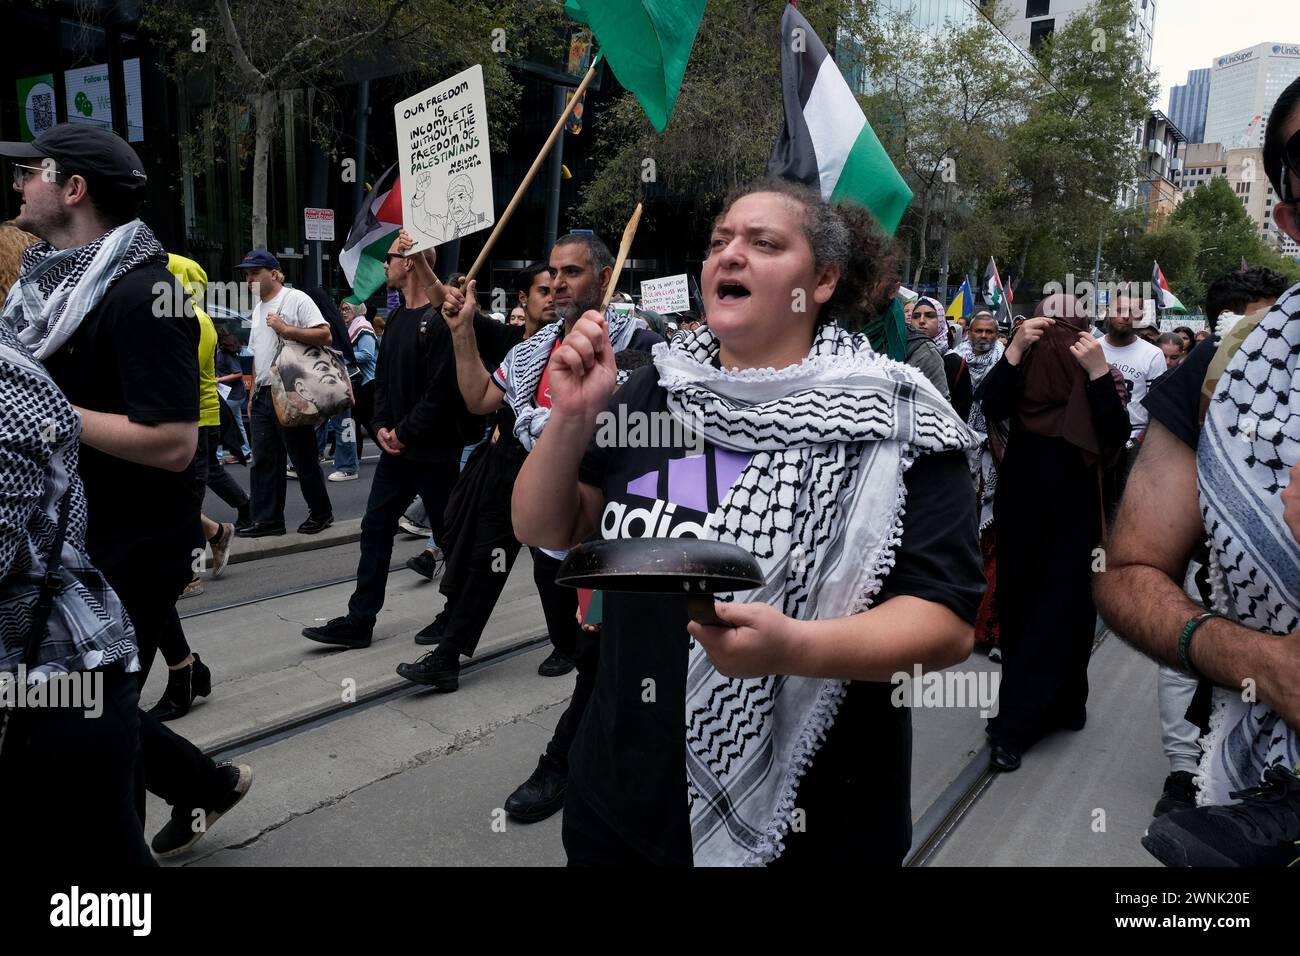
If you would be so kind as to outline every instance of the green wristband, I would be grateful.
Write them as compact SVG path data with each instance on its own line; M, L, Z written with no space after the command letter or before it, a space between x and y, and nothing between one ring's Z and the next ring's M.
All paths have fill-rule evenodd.
M1189 654L1192 639L1197 629L1209 619L1223 617L1223 615L1213 612L1205 612L1189 619L1182 629L1179 641L1178 650L1179 662L1184 671L1199 678L1204 677L1191 662Z

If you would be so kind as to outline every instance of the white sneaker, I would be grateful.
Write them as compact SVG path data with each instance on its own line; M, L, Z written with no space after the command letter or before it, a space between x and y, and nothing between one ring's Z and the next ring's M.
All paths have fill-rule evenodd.
M355 472L351 473L340 471L335 471L328 475L328 480L338 482L354 480L359 479L359 474Z
M418 526L403 515L398 522L399 528L406 533L418 538L423 538L427 539L433 532L430 528Z

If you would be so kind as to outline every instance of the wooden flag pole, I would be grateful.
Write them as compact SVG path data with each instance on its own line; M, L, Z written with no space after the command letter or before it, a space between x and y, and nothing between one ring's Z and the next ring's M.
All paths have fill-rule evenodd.
M465 276L465 284L476 277L502 231L551 150L555 142L583 94L595 75L600 59L598 55L576 89L537 156L518 187L513 197L494 227L483 248Z
M625 229L610 279L600 310L602 316L608 308L637 229L642 213L642 204L638 203Z

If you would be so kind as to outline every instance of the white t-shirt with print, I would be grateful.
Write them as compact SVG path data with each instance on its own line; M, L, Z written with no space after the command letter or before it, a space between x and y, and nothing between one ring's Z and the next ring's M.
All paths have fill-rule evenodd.
M1167 366L1163 350L1137 337L1128 346L1118 347L1110 343L1108 337L1102 337L1100 341L1107 361L1121 372L1129 391L1128 412L1131 424L1131 438L1138 439L1144 435L1149 419L1149 413L1142 401L1148 391L1149 383L1166 371Z
M285 287L275 296L268 300L258 302L253 312L249 343L254 354L255 376L254 385L260 387L270 383L271 366L278 356L280 345L279 336L267 325L266 318L270 312L278 312L286 324L300 328L311 328L328 324L316 305L305 292Z

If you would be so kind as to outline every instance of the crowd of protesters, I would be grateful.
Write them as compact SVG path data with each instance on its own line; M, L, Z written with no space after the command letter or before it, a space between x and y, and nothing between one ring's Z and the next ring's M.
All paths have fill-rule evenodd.
M335 519L327 483L358 479L363 430L380 450L361 527L356 586L344 612L302 636L343 650L369 647L383 605L394 536L414 499L422 500L430 539L421 573L441 577L442 610L413 639L431 650L397 670L408 681L454 692L525 545L552 648L539 674L576 673L575 690L535 770L505 799L505 812L526 823L563 811L564 851L574 864L900 864L911 845L911 713L892 702L893 675L960 665L977 645L1002 664L998 709L987 725L991 770L1012 773L1049 734L1080 731L1088 721L1089 659L1103 624L1159 662L1159 719L1169 774L1142 845L1166 865L1287 865L1300 838L1300 654L1300 399L1300 289L1269 270L1244 268L1209 285L1204 329L1160 328L1142 294L1118 294L1101 315L1073 295L1046 295L1026 318L980 311L951 325L938 298L897 299L899 253L870 217L791 182L767 179L729 195L711 226L700 305L673 329L610 301L615 259L599 236L571 232L518 274L510 319L480 312L476 281L439 280L436 257L400 232L384 260L391 302L382 337L362 305L288 287L276 256L253 249L238 267L258 294L251 322L252 388L246 395L237 346L203 311L204 270L163 248L138 215L145 168L130 146L106 130L63 124L27 144L2 144L24 204L13 225L0 228L0 388L9 414L0 430L0 616L5 622L3 669L39 678L102 675L110 719L91 723L69 708L6 710L0 768L23 785L0 788L3 819L57 820L90 803L98 811L93 831L13 827L20 845L133 866L184 852L250 791L251 766L215 763L167 726L212 692L212 671L188 645L175 603L202 587L193 558L219 578L236 539L285 535L286 479L294 477L310 511L298 532L319 535ZM610 591L597 598L556 583L566 552L584 541L708 534L753 554L765 585L692 620L684 599ZM1267 123L1264 152L1279 228L1300 242L1300 80L1282 94ZM664 448L601 440L595 424L603 412L689 419L700 442ZM158 651L169 669L163 698L142 712L139 692ZM171 818L145 843L144 790L167 801ZM795 793L801 812L822 820L853 813L851 829L791 827ZM154 307L159 282L189 306L161 317ZM667 516L654 530L619 517L644 507ZM235 513L231 522L207 517L205 487ZM250 465L251 496L224 469L230 462ZM311 368L292 376L279 370L299 351ZM331 440L335 472L320 466Z

